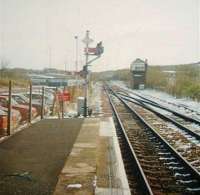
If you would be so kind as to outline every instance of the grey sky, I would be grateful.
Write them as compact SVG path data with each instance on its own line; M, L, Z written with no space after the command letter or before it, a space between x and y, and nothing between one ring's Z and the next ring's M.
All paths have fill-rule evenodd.
M74 36L78 35L81 41L87 29L91 30L91 37L97 42L102 40L105 48L105 52L100 60L95 62L93 68L95 71L112 69L127 68L131 62L137 57L144 58L148 58L150 64L172 64L193 62L198 61L199 54L198 25L198 0L168 0L166 1L158 0L61 0L0 0L1 15L0 16L0 29L1 35L0 56L8 59L13 67L15 66L35 69L49 67L49 48L51 48L51 61L52 67L64 69L64 63L67 63L67 69L73 69L75 59L75 41ZM79 65L84 62L83 49L83 44L80 40Z

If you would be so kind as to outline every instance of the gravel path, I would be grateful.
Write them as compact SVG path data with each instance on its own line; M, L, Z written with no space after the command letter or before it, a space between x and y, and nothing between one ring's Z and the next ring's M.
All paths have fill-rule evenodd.
M20 132L4 142L0 144L0 195L43 195L43 194L47 195L53 192L58 179L58 176L63 166L77 136L83 121L82 119L66 119L62 120L56 119L46 119L48 120L43 120Z

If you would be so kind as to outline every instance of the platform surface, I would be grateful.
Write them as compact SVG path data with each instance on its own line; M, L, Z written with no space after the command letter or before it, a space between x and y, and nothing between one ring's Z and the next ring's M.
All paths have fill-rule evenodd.
M88 195L93 194L94 190L94 186L96 170L96 162L97 146L99 126L99 118L89 119L85 119L83 123L78 136L71 152L64 166L60 175L58 183L55 190L54 195L73 194L84 194Z
M59 177L59 180L56 186L55 190L54 195L91 195L95 194L100 195L109 195L111 191L119 195L130 195L128 183L126 177L118 144L113 121L111 117L98 117L96 118L90 118L84 119L80 132L74 144L72 151L68 157Z
M65 119L61 120L55 119L46 119L34 124L31 126L14 135L0 144L0 194L5 195L26 195L43 194L47 195L53 192L57 182L59 174L63 167L69 153L78 134L83 121L83 119Z

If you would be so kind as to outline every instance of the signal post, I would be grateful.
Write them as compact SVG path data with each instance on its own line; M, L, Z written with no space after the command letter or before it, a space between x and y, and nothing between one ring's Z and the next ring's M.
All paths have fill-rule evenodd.
M84 100L85 98L84 105L84 117L87 117L88 113L88 96L89 98L88 91L88 86L90 81L89 76L88 66L93 62L99 58L101 57L101 55L104 51L104 47L102 46L102 42L97 43L96 47L92 48L88 46L94 41L89 37L89 29L88 31L87 29L85 38L83 39L83 43L85 43L85 50L84 48L85 56L85 64L82 71L85 78L84 95ZM90 60L89 61L89 56L94 56L94 58Z

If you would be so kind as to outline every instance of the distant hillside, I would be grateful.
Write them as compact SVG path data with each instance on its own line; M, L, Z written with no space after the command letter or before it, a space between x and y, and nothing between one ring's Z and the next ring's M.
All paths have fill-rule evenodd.
M155 67L158 67L164 71L174 71L186 68L196 68L200 66L200 62L198 62L196 63L183 64L175 65L161 65L163 66L159 65L150 65L151 68L151 66Z
M168 93L178 97L187 97L195 100L200 101L200 63L190 63L192 64L172 65L161 65L163 66L155 65L149 65L147 70L146 87L151 88L167 92ZM125 81L128 85L131 78L130 70L128 69L122 69L120 70L111 71L107 71L96 73L92 73L92 77L94 81L99 81L120 80Z
M130 76L130 70L128 69L122 69L118 70L110 71L96 72L92 72L92 79L95 81L103 81L107 80L105 81L114 80L122 80L126 81L129 80Z
M13 68L5 67L1 66L0 73L0 86L7 86L10 79L11 80L16 84L14 85L23 86L24 86L28 84L30 79L30 74L34 74L39 76L40 74L49 75L53 74L60 77L62 76L63 77L74 78L74 76L69 74L71 74L71 72L67 72L63 70L51 69L38 70L19 68Z
M10 79L11 80L17 85L20 86L25 86L28 82L27 71L26 69L16 68L11 69L9 68L4 68L0 69L0 86L7 86Z
M92 75L92 79L97 81L110 80L122 80L126 81L130 80L130 70L128 69L120 69L118 70L109 71L97 72L93 72ZM200 70L200 62L196 62L198 63L185 64L173 65L150 65L149 64L148 69L152 70L156 70L159 69L159 71L186 71L190 69L196 69Z

